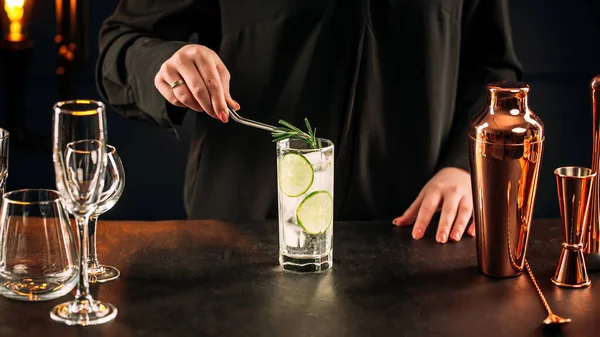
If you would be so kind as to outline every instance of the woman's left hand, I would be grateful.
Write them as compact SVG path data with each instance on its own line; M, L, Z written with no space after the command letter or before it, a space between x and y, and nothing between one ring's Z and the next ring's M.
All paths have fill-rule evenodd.
M472 216L473 205L470 174L466 171L458 168L444 168L434 175L423 188L415 200L403 215L393 220L393 224L397 226L405 226L415 223L412 234L414 239L422 238L435 212L439 210L441 204L441 213L436 237L436 241L440 243L446 243L449 238L454 241L460 240ZM468 231L468 235L475 236L475 225L471 221Z

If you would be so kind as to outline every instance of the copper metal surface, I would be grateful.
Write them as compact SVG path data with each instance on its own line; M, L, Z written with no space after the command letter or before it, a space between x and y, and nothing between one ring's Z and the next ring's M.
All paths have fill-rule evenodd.
M588 168L578 167L562 167L555 170L560 211L562 222L563 240L561 253L556 271L551 281L557 286L577 288L586 287L590 285L583 253L583 239L587 231L586 225L589 214L589 208L592 188L597 173Z
M523 271L542 155L544 136L544 127L542 121L528 108L528 99L529 85L522 83L495 82L488 85L488 106L471 120L470 143L470 163L476 232L478 264L480 270L483 274L496 277L511 277L520 275Z
M529 275L544 306L548 314L547 318L542 322L545 324L559 324L570 323L572 320L569 318L564 318L557 315L553 313L546 299L537 282L529 263L525 259L525 266Z
M584 252L588 254L596 254L600 253L600 222L599 199L600 190L599 185L600 181L596 178L592 190L592 197L590 209L590 215L588 218L588 228L586 236L584 238ZM598 172L600 157L600 74L591 80L592 115L593 123L592 122L593 132L593 146L592 163L591 167L594 172Z

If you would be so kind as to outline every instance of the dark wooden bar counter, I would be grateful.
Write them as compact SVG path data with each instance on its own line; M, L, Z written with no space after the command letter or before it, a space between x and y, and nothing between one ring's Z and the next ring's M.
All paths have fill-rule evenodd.
M574 319L572 323L563 326L562 331L544 329L541 322L547 315L527 274L516 278L500 280L479 275L476 265L475 239L467 237L458 243L438 244L433 241L433 230L421 241L412 241L409 228L396 228L387 223L336 223L334 229L334 269L318 274L300 275L281 271L277 265L278 231L276 222L235 224L215 221L181 221L141 222L101 221L98 230L101 262L118 267L122 273L120 279L103 285L92 285L92 295L117 305L119 313L115 320L104 325L87 327L69 327L51 321L49 311L55 304L72 299L71 295L47 302L27 303L0 298L0 336L119 336L267 336L290 337L331 336L573 336L597 336L600 330L600 274L591 273L592 285L586 289L573 290L557 288L550 281L560 252L561 240L558 220L538 220L533 222L528 257L542 289L556 314Z

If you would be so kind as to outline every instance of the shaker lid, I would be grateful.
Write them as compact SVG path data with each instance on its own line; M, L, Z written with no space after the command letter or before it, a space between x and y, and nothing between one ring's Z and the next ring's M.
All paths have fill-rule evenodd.
M528 95L530 88L526 83L520 82L493 82L487 85L488 93L487 107L484 109L471 120L470 131L470 137L477 140L492 143L500 143L505 145L531 143L542 141L544 138L544 127L541 119L530 110L528 104Z
M529 92L530 86L523 82L502 81L490 82L486 87L490 91L502 91L515 93L525 93L525 96Z
M593 89L600 89L600 74L599 74L592 79L590 84Z

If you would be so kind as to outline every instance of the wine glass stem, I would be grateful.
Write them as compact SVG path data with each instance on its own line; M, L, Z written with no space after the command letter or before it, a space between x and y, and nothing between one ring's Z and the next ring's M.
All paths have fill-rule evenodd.
M89 284L87 267L88 249L88 230L89 216L76 216L77 225L79 230L80 246L80 275L75 299L76 303L87 305L93 305L93 301L92 297L89 293Z
M88 263L88 267L89 271L96 271L101 269L101 265L98 259L96 243L96 228L98 216L94 215L90 217L88 229L89 229L89 248Z
M0 203L3 199L4 193L5 193L6 185L6 177L5 177L1 179L0 180Z

